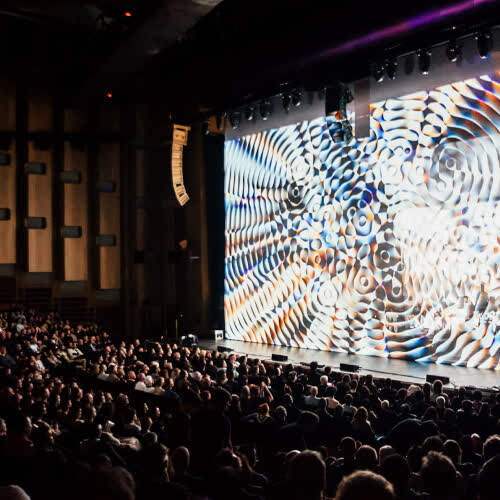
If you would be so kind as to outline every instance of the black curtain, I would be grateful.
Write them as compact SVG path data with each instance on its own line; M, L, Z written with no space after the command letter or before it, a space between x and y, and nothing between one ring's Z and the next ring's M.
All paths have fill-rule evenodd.
M221 135L205 136L205 153L207 216L207 240L209 265L208 269L209 275L211 303L210 312L210 322L213 329L224 329L224 286L225 224L224 185L224 137Z

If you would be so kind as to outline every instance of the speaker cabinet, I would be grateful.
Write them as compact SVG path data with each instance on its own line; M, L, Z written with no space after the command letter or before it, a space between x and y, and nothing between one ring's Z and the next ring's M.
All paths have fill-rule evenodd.
M450 381L449 377L443 376L441 376L429 374L426 377L426 381L430 383L432 383L437 380L441 380L444 385L446 385L450 383Z
M274 354L272 354L272 360L274 361L285 362L288 360L288 356L284 355Z
M347 372L357 372L361 369L360 368L358 365L354 365L342 363L340 365L340 371Z
M45 175L46 173L46 164L42 162L33 161L31 162L27 162L25 165L25 170L26 174L30 175Z
M65 226L61 228L62 237L65 238L80 238L82 235L82 230L81 226Z
M116 236L114 235L101 235L97 236L97 246L106 247L112 247L116 246Z
M28 229L32 229L41 230L46 229L47 225L47 222L45 217L27 217L25 220L25 227Z

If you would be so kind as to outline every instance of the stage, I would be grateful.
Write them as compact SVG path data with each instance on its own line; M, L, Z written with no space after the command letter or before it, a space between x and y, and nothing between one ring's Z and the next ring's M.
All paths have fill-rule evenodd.
M493 370L487 370L432 363L422 363L391 358L329 352L318 350L286 347L232 340L214 340L200 339L199 347L210 350L216 350L219 345L233 349L237 353L259 358L271 360L271 354L288 355L288 362L295 364L317 362L321 365L328 365L338 372L340 363L343 363L360 366L360 374L372 373L375 377L382 378L389 377L406 382L424 383L427 374L449 377L450 381L449 387L472 386L484 389L492 389L500 385L500 372Z

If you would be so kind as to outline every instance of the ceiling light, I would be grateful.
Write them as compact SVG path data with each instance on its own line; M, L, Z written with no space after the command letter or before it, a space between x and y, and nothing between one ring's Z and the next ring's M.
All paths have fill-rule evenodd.
M456 62L461 55L461 46L457 44L457 42L453 40L452 40L447 47L446 52L447 57L450 62Z
M295 107L299 107L302 103L302 94L300 90L293 90L291 96L292 103Z
M432 51L429 49L423 49L418 52L418 64L420 72L424 75L427 75L429 72L431 64L431 57Z
M232 129L236 129L239 127L241 118L241 113L238 111L230 113L229 118L229 119Z
M262 101L259 106L260 115L263 120L268 120L271 115L272 109L272 105L270 101L266 100L267 101Z
M394 80L396 77L397 70L398 66L398 62L396 58L390 59L392 60L387 61L386 66L387 75L389 79Z
M489 56L492 45L492 40L491 33L484 31L477 34L476 35L477 46L479 55L481 59L485 59Z
M245 111L245 118L247 121L251 121L254 119L255 109L253 106L248 106Z
M375 81L379 83L383 81L384 77L384 69L385 69L384 65L380 63L377 63L373 66L372 71L372 75L375 80Z
M290 110L291 104L291 98L289 94L287 93L286 93L282 95L282 105L283 109L287 114Z

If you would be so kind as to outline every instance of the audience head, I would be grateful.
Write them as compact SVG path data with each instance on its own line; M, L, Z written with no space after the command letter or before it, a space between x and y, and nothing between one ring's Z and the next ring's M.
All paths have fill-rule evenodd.
M361 500L368 497L371 500L395 500L395 494L393 486L383 477L370 471L358 471L344 478L339 485L337 491L336 500Z
M435 451L431 451L425 455L422 462L421 473L424 485L427 492L430 496L431 500L442 500L449 499L451 500L456 498L456 471L455 467L450 459L442 453Z

